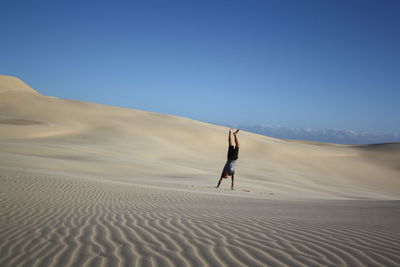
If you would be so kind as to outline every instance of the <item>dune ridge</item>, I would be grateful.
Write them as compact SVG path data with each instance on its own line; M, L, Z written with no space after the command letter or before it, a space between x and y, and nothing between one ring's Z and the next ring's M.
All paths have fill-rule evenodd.
M398 211L400 207L400 144L381 144L366 146L347 146L282 140L242 131L239 136L242 146L238 161L235 191L229 190L229 182L225 181L219 190L214 188L226 159L227 141L227 128L185 118L143 111L51 97L41 95L18 79L0 75L0 241L0 266L342 266L398 266L400 262L400 236Z
M21 92L38 94L37 92L24 82L18 78L10 76L2 75L0 75L0 94L8 91L17 92Z

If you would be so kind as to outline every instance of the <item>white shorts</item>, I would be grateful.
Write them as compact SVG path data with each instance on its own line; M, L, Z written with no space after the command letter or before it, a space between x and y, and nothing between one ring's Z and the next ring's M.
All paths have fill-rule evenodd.
M223 171L224 172L228 173L228 175L234 175L235 172L236 160L228 160L225 165Z

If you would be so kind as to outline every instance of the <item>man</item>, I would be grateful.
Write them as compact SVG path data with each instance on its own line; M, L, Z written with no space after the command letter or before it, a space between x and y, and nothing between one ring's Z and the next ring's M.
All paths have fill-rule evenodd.
M239 142L237 136L238 131L239 133L239 129L237 130L233 133L235 142L235 146L233 146L232 141L232 130L233 129L229 130L229 139L228 137L229 145L227 157L227 161L225 165L220 178L216 187L217 188L219 187L222 180L223 179L227 179L229 175L230 177L231 175L231 189L234 190L234 176L235 172L236 160L238 159L239 147Z

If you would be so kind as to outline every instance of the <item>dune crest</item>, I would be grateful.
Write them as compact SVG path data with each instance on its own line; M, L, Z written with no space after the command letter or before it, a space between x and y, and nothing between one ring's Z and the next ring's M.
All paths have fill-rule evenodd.
M28 85L18 78L10 76L2 75L0 75L0 94L9 91L20 92L33 93L38 94L38 92L33 89Z

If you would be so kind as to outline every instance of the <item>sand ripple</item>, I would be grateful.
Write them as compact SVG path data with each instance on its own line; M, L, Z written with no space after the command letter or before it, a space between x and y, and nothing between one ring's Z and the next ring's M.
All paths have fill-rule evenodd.
M220 196L190 191L174 191L158 188L115 183L88 177L66 176L1 168L0 173L1 218L0 223L0 266L344 266L400 266L400 230L396 229L400 221L398 212L400 203L395 201L326 201L322 203L313 202L274 201L266 199Z

